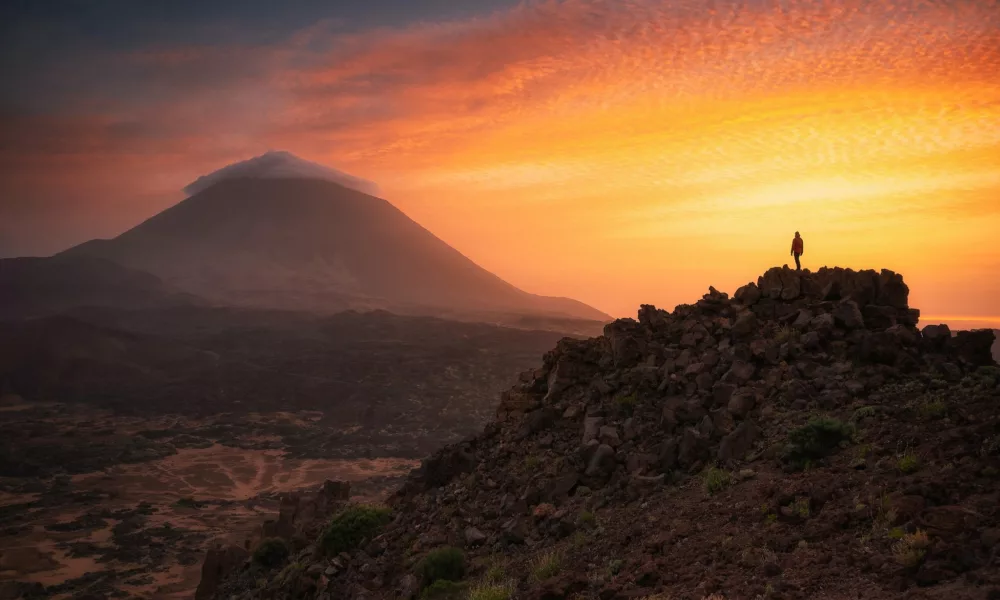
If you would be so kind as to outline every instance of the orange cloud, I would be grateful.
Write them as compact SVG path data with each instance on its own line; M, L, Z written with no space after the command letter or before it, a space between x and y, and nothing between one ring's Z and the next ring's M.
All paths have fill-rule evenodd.
M670 306L696 298L710 283L731 289L784 257L792 230L801 230L807 241L806 264L893 268L907 274L915 303L929 313L987 321L1000 315L1000 251L992 240L1000 226L1000 6L996 1L922 2L763 0L757 2L626 0L564 0L533 3L479 18L343 34L322 23L271 47L154 48L107 60L131 68L129 94L88 99L84 106L98 108L58 135L42 137L30 159L8 152L3 159L44 167L78 162L94 181L117 181L116 190L162 198L202 173L268 148L285 148L378 182L396 204L485 267L534 292L574 296L616 314L630 314L640 301ZM29 139L36 123L17 136Z

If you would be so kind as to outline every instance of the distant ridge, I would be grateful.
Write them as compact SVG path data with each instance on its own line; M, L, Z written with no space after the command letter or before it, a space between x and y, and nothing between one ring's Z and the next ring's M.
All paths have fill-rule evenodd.
M379 308L410 314L472 315L487 321L507 315L526 315L599 321L611 321L609 316L576 300L534 295L521 290L475 264L386 201L326 177L284 177L285 172L310 172L311 164L285 155L260 162L264 156L219 171L195 182L189 189L198 190L192 196L112 240L94 240L66 251L61 255L97 257L156 275L169 285L221 304L328 311Z

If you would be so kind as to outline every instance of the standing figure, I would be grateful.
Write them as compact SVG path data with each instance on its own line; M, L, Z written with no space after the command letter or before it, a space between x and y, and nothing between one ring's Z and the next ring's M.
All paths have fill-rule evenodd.
M791 247L791 253L794 257L796 265L796 270L801 270L800 260L800 256L804 254L804 245L803 240L800 236L799 232L795 232Z

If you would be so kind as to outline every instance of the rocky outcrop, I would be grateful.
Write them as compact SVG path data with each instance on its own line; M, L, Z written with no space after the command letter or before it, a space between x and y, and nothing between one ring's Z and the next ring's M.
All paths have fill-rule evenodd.
M409 580L421 555L440 545L463 547L481 564L497 553L519 562L512 574L517 598L567 598L576 593L603 598L637 598L664 591L699 598L717 590L738 597L765 596L765 583L780 597L804 598L837 585L843 576L865 579L873 598L896 597L910 586L956 580L964 572L990 585L990 554L979 549L979 531L998 525L999 484L982 479L982 468L1000 466L1000 422L994 409L1000 399L1000 373L990 358L991 331L953 335L943 326L916 329L920 312L908 306L908 288L898 273L837 269L800 272L776 267L730 296L712 288L698 301L669 312L644 304L637 317L608 324L604 336L587 340L564 339L502 396L495 419L479 436L437 451L389 501L395 516L373 547L339 559L348 563L315 594L322 598L413 598L418 591ZM906 535L932 527L941 540L903 571L895 571L890 526ZM902 459L919 446L929 460L947 461L951 470L918 477ZM530 570L551 551L563 556L568 575L538 579ZM870 504L891 493L921 498L891 519ZM976 523L956 520L952 526L941 506L976 502ZM858 537L881 519L889 523L867 550L856 545ZM958 550L974 534L976 551ZM778 577L794 564L795 577ZM956 399L941 399L951 389Z

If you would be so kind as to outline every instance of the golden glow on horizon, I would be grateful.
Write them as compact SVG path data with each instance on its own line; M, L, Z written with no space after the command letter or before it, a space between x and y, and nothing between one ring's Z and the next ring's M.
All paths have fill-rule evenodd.
M169 148L117 154L99 141L89 145L89 172L136 165L136 187L150 192L147 176L159 173L158 189L177 189L198 175L266 148L283 148L380 183L386 197L427 228L486 268L530 292L574 297L618 316L633 315L640 302L671 307L698 299L710 284L731 291L770 266L786 263L793 231L801 231L805 240L804 267L890 268L906 275L913 307L959 322L1000 322L1000 74L1000 5L996 2L902 2L773 0L742 3L570 0L528 4L490 17L344 35L309 30L269 57L276 66L270 89L234 87L233 100L212 119L192 117L205 104L187 99L156 118L198 121ZM170 68L193 68L206 52L175 52L161 58ZM302 62L287 62L319 39L330 47ZM185 153L203 144L212 151L197 161ZM142 55L147 67L162 60L155 55Z

